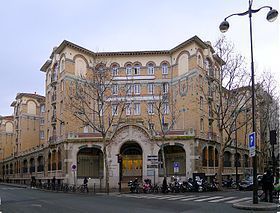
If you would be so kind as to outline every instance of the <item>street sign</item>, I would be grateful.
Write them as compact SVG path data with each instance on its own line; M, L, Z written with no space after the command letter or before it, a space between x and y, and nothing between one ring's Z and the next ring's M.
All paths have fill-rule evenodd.
M157 161L158 160L158 156L156 155L148 155L147 158L148 161Z
M249 155L250 157L254 157L255 155L256 145L256 141L255 132L251 132L253 133L249 134L249 140L248 144L249 148Z
M174 173L178 173L179 171L179 166L180 168L179 163L180 162L174 162L173 166L174 168Z
M77 169L77 166L74 164L71 165L71 169L74 173Z

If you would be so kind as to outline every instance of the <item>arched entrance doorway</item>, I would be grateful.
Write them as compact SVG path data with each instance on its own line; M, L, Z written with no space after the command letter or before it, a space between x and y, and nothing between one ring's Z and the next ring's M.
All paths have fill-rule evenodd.
M96 148L84 148L80 149L77 155L77 178L82 178L86 177L91 178L102 178L103 176L103 153L100 149Z
M123 144L120 150L120 154L122 155L122 171L123 181L126 181L131 179L136 178L142 179L142 168L143 164L142 155L142 149L138 143L131 141Z

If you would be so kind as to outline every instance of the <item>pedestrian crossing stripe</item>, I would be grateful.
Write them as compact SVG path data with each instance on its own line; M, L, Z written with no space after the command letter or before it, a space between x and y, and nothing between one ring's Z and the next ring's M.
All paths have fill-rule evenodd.
M184 201L203 202L216 203L221 202L233 204L234 203L242 201L250 201L251 199L251 197L238 198L236 197L230 196L232 197L225 197L221 195L213 196L209 196L203 195L199 196L195 195L164 195L144 194L122 194L120 195L116 195L119 197L124 197L142 199L154 199L161 200L176 201L176 200L180 201Z

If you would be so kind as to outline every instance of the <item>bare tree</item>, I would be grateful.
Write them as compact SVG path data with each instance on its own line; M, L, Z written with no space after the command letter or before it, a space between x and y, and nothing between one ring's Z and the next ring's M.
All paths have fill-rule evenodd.
M152 137L152 139L154 142L160 149L163 171L163 176L167 178L167 172L165 156L164 149L164 144L167 140L167 136L173 129L176 122L179 117L180 112L176 108L176 100L172 99L171 91L168 91L169 85L168 81L159 86L160 87L157 94L152 96L154 100L147 102L147 120Z
M91 71L84 76L80 76L79 78L73 79L74 85L69 95L68 109L75 118L81 121L84 125L92 128L95 133L99 133L102 139L104 159L105 161L105 181L107 194L109 191L109 168L107 154L107 148L110 143L110 136L116 132L123 118L126 105L126 92L125 90L126 86L115 81L111 70L107 66L106 62L95 59Z
M234 45L228 41L227 41L225 37L221 37L214 46L217 55L224 63L217 78L214 75L214 66L210 64L207 65L207 75L206 79L207 85L202 85L201 88L206 100L208 100L208 109L209 117L211 117L211 122L209 119L209 123L216 124L219 134L219 138L220 150L218 156L218 178L219 186L222 187L222 176L224 165L224 152L227 147L232 146L235 138L233 133L244 126L251 118L243 119L238 119L248 112L249 100L250 100L249 80L249 75L246 70L244 63L244 57L234 52Z
M260 82L260 87L257 92L258 109L260 120L260 128L258 128L258 132L261 138L260 150L261 155L260 162L261 169L264 170L264 165L268 166L265 161L271 159L274 166L274 154L270 143L269 132L272 130L276 130L276 132L279 132L279 94L277 90L277 83L272 73L268 71L264 71L261 76Z

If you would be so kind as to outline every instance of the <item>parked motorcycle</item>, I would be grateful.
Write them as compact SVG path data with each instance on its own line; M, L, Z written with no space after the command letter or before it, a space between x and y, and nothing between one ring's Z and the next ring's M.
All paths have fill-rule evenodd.
M143 190L144 193L151 193L153 190L152 183L151 185L151 180L149 179L144 179Z
M137 177L134 181L130 180L128 183L128 187L130 188L130 192L133 193L139 193L139 185Z

